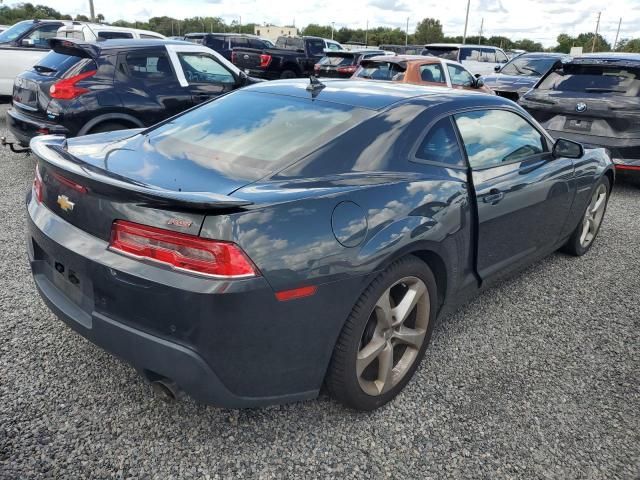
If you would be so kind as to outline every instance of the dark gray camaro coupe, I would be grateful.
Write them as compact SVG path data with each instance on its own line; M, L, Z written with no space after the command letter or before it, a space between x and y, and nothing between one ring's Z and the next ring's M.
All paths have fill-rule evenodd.
M445 89L351 80L312 85L303 79L259 84L227 95L146 130L122 131L71 139L50 136L34 139L30 145L38 161L33 188L28 198L29 252L35 283L50 308L80 334L133 365L167 395L182 390L201 401L227 407L246 407L314 398L324 383L335 398L354 408L371 410L393 399L412 377L427 347L436 317L502 277L562 247L574 255L585 254L597 235L614 178L612 164L603 149L584 150L578 143L553 139L518 105L499 97Z

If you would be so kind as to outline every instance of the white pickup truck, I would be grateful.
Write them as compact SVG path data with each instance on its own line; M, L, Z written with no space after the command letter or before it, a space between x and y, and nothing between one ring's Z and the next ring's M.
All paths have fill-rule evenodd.
M49 50L49 39L59 36L89 41L94 41L98 39L127 38L156 38L161 39L165 37L154 32L95 24L65 20L26 20L17 23L0 34L0 96L12 96L14 80L18 74L33 67Z

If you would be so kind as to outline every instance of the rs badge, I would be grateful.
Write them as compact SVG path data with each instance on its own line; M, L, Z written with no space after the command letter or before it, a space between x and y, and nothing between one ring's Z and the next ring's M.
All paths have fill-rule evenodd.
M75 203L70 201L68 197L65 195L59 195L57 198L57 202L61 209L66 212L71 211L74 209Z

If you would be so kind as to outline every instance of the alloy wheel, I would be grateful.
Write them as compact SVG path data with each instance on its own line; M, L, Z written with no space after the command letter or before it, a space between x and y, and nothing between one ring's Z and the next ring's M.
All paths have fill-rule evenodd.
M425 339L430 315L430 301L427 287L421 279L412 276L400 279L384 292L375 305L362 335L356 361L356 369L359 385L366 394L374 396L384 394L400 382L413 365Z
M603 218L607 199L607 189L604 184L600 184L593 194L591 201L585 213L582 231L580 238L580 244L583 248L587 248L594 240Z

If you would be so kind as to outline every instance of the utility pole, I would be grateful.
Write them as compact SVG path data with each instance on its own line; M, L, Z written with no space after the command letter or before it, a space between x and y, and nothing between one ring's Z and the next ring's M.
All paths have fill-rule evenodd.
M599 24L601 16L601 12L599 12L598 15L595 33L593 40L591 52L593 53L595 49L598 33L599 28Z
M619 21L619 25L618 26L616 35L615 40L613 46L613 50L615 51L618 41L621 26L622 16Z
M334 32L335 26L335 22L331 22L332 29L331 32L331 38L333 41L334 37Z
M409 21L409 17L407 17L407 21L406 25L405 46L409 45L408 44L408 39Z
M242 33L241 32L242 23L241 16L239 16L239 25L238 29L239 27L238 33Z
M89 0L90 10L90 18L93 23L95 20L95 14L93 0Z
M365 47L367 47L368 43L368 20L366 21L365 38Z
M464 30L463 39L462 43L464 44L466 43L466 39L467 31L468 21L470 6L470 0L468 0L467 5L465 23Z
M482 42L483 28L484 18L482 18L480 30L479 37L479 42L477 43L481 44Z

